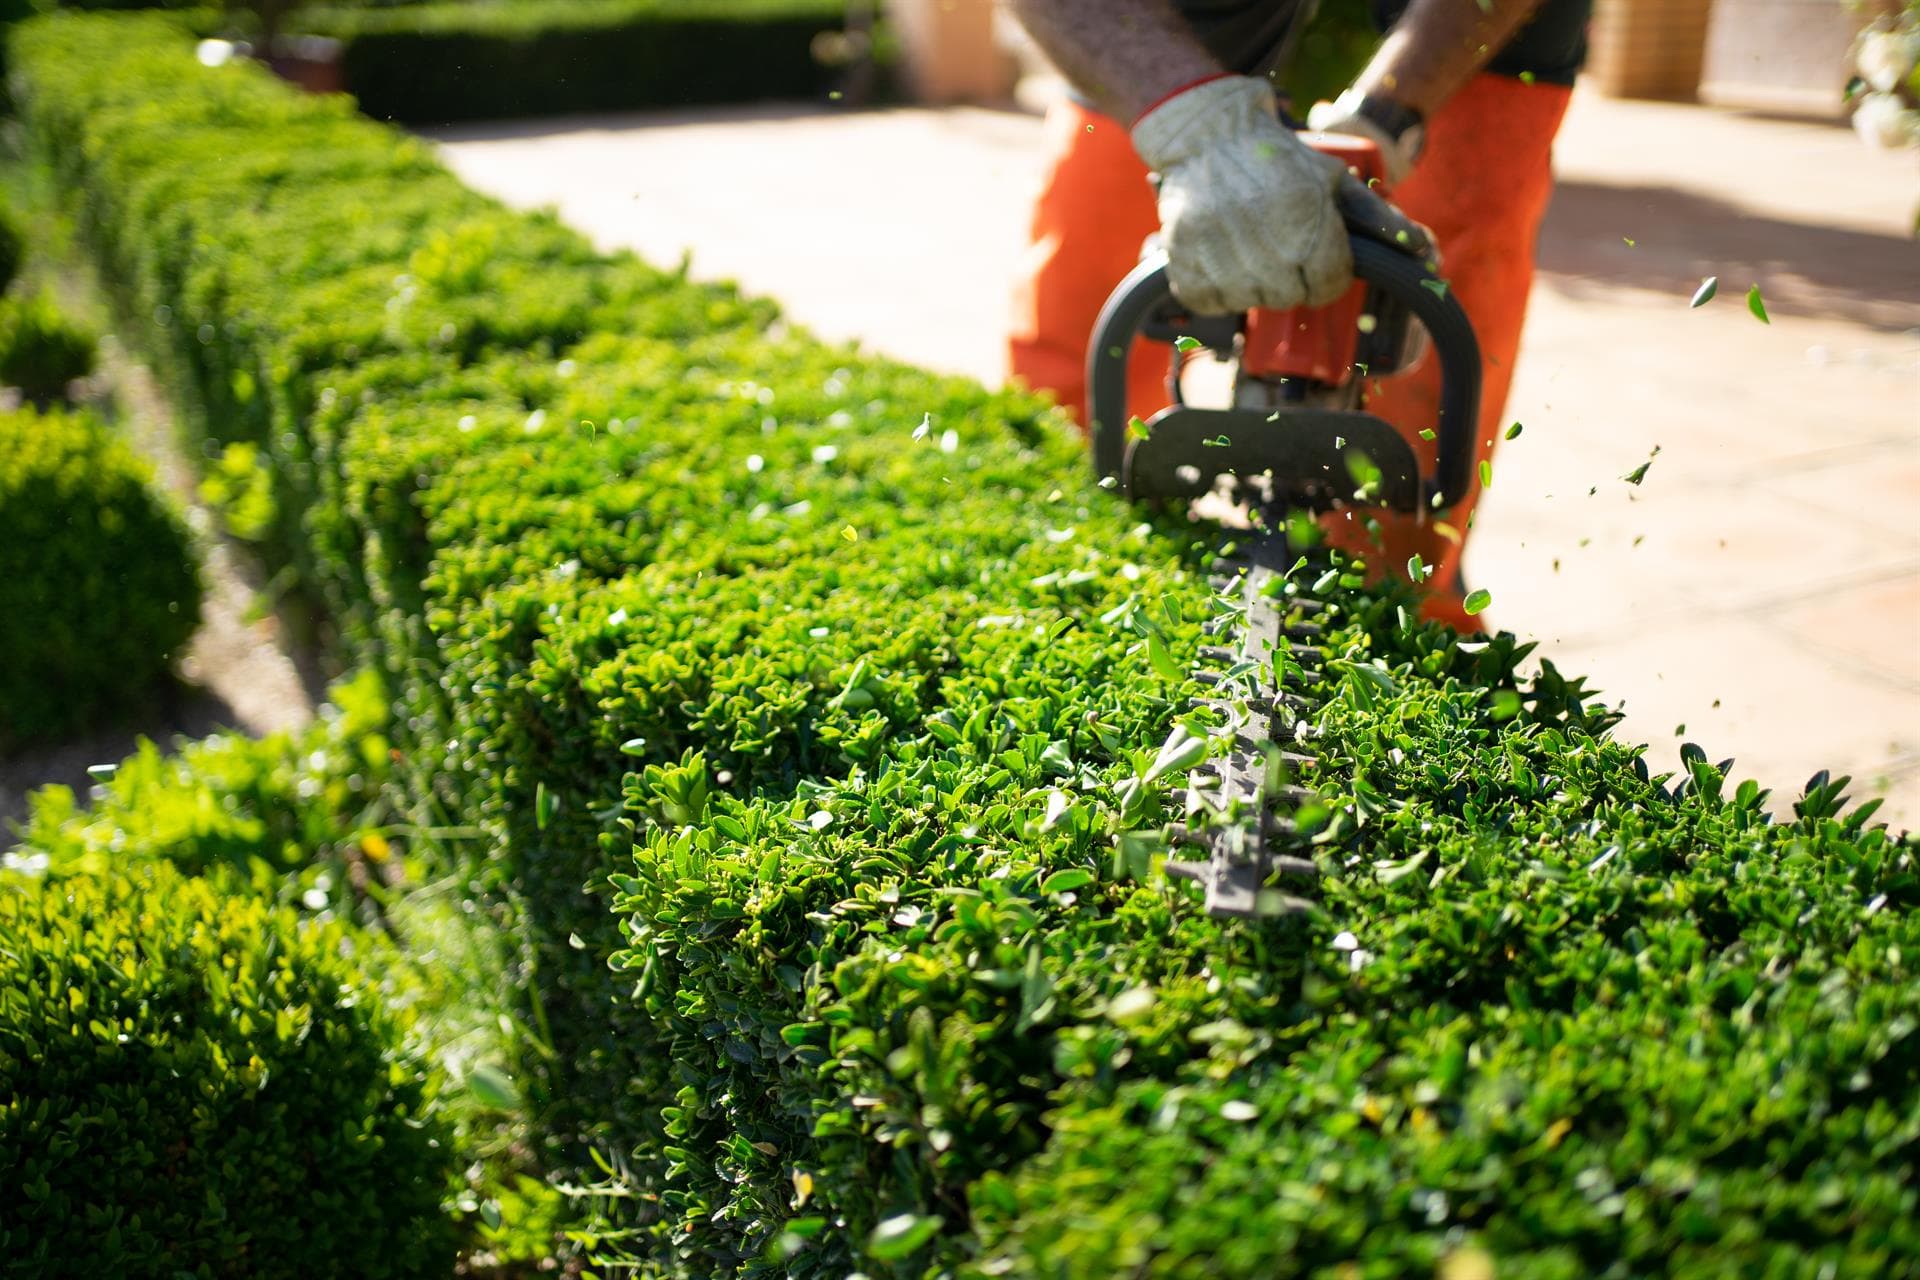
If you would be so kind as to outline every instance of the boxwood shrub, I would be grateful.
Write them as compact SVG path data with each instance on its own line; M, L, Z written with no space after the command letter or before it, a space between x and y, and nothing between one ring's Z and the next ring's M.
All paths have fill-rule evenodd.
M0 619L0 743L11 745L64 733L154 695L174 656L198 624L202 589L189 535L178 514L153 487L147 468L96 420L85 414L0 412Z
M8 290L19 273L26 256L26 232L21 217L9 202L0 202L0 294Z
M10 1275L445 1276L450 1265L450 1237L436 1209L452 1167L427 1074L403 1047L404 1026L385 1010L357 968L349 934L243 898L228 898L160 863L127 875L0 883L0 1175L11 1190L0 1233Z
M93 335L66 315L47 293L0 298L0 386L16 387L27 400L44 407L66 399L70 384L94 371L97 344Z
M1128 508L1089 483L1079 442L1044 406L815 341L757 302L591 250L548 218L513 216L454 184L419 146L237 68L206 72L164 28L77 21L34 25L19 43L28 132L73 192L85 238L193 418L217 441L252 440L283 487L284 551L333 613L349 652L385 669L400 700L395 787L423 821L454 814L490 833L486 884L521 907L526 1022L542 1039L518 1070L558 1166L595 1144L614 1183L599 1247L663 1275L1230 1274L1465 1268L1639 1274L1664 1254L1698 1270L1896 1270L1915 1244L1914 847L1843 807L1839 780L1815 780L1789 822L1696 751L1682 777L1654 777L1590 692L1505 637L1464 643L1420 625L1353 566L1314 561L1294 581L1329 607L1317 651L1287 657L1284 678L1305 697L1302 823L1327 874L1317 917L1286 924L1220 924L1156 870L1152 837L1179 782L1156 758L1175 731L1207 734L1183 671L1220 606L1208 577L1218 535Z
M295 19L302 28L342 40L342 71L347 90L373 117L417 124L782 99L821 99L842 72L816 55L816 39L846 27L847 0L514 0L507 2L342 7L310 12Z

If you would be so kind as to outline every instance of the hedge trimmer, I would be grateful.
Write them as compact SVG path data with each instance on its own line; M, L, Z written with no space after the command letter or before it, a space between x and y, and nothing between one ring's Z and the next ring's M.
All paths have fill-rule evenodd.
M1464 311L1442 281L1410 255L1353 234L1356 286L1341 300L1323 309L1204 317L1187 312L1171 295L1163 254L1147 257L1111 294L1092 335L1089 378L1093 463L1102 483L1142 502L1219 498L1249 527L1236 540L1221 587L1239 603L1221 621L1222 646L1201 651L1206 666L1196 676L1217 690L1204 702L1224 718L1230 749L1192 773L1185 822L1169 831L1173 843L1206 853L1205 860L1168 862L1168 872L1201 883L1212 915L1253 916L1302 910L1306 901L1268 887L1278 878L1315 875L1306 837L1280 809L1305 794L1284 784L1290 765L1311 761L1306 701L1281 686L1284 672L1317 664L1315 616L1327 608L1289 578L1300 556L1286 529L1289 514L1355 506L1431 516L1454 506L1469 490L1482 374L1478 344ZM1436 473L1425 475L1413 445L1397 428L1366 410L1367 383L1412 368L1419 358L1417 321L1442 369ZM1140 338L1170 346L1169 405L1143 421L1128 415L1127 360ZM1204 348L1235 367L1232 407L1205 408L1187 404L1181 380L1189 356Z

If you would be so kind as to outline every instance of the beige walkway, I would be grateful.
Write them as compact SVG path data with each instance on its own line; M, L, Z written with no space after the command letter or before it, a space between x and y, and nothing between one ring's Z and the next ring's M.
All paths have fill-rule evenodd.
M1503 449L1468 562L1474 584L1492 590L1496 624L1541 638L1543 655L1592 677L1629 711L1628 733L1652 743L1654 764L1672 769L1679 742L1692 739L1786 797L1822 766L1856 775L1856 795L1886 793L1894 825L1920 826L1920 245L1906 234L1920 200L1920 172L1910 159L1870 151L1839 128L1579 96L1560 142L1561 187L1541 242L1542 271L1510 411L1526 432ZM693 271L775 296L816 331L992 381L1001 377L1005 286L1022 246L1027 202L1040 177L1039 121L1023 115L972 110L840 114L799 108L545 123L444 134L445 155L465 179L518 205L550 205L598 241L668 263L691 251ZM1686 303L1701 277L1720 276L1720 298L1696 312ZM1743 294L1759 282L1773 319L1766 327L1746 313ZM1661 451L1638 488L1622 481L1658 445Z

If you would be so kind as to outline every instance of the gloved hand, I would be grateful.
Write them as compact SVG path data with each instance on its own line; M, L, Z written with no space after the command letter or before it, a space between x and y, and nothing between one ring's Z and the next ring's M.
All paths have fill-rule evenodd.
M1353 279L1348 228L1422 257L1431 251L1426 234L1352 176L1337 159L1311 150L1278 120L1274 94L1265 81L1228 75L1185 90L1148 111L1131 130L1135 150L1157 175L1160 215L1171 289L1179 300L1199 314L1228 314L1252 309L1326 305L1342 295Z
M1333 102L1318 102L1308 112L1307 123L1309 130L1358 136L1374 142L1382 155L1388 183L1397 187L1411 172L1418 157L1413 147L1394 137L1379 125L1358 112L1363 95L1350 88Z

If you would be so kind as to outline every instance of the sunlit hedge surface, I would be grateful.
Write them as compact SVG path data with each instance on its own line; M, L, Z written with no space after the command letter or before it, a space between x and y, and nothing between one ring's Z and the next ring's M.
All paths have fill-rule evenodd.
M1130 509L1089 482L1080 445L1043 406L821 343L780 324L770 306L593 251L551 220L510 214L453 183L425 148L237 68L207 71L159 26L78 21L34 26L20 43L29 133L73 194L89 244L194 421L216 439L257 442L282 484L283 547L338 622L347 656L385 666L404 702L395 765L409 803L489 831L487 876L526 922L524 1090L559 1163L596 1144L619 1194L596 1249L637 1254L650 1274L1116 1276L1422 1272L1566 1274L1898 1274L1920 1251L1916 853L1819 784L1784 826L1697 752L1683 781L1653 778L1577 681L1526 674L1510 640L1456 643L1337 566L1302 569L1294 585L1333 604L1319 660L1285 664L1288 684L1308 696L1305 824L1326 874L1316 918L1257 926L1217 923L1155 869L1150 839L1176 789L1198 631L1220 608L1206 574L1214 535Z

